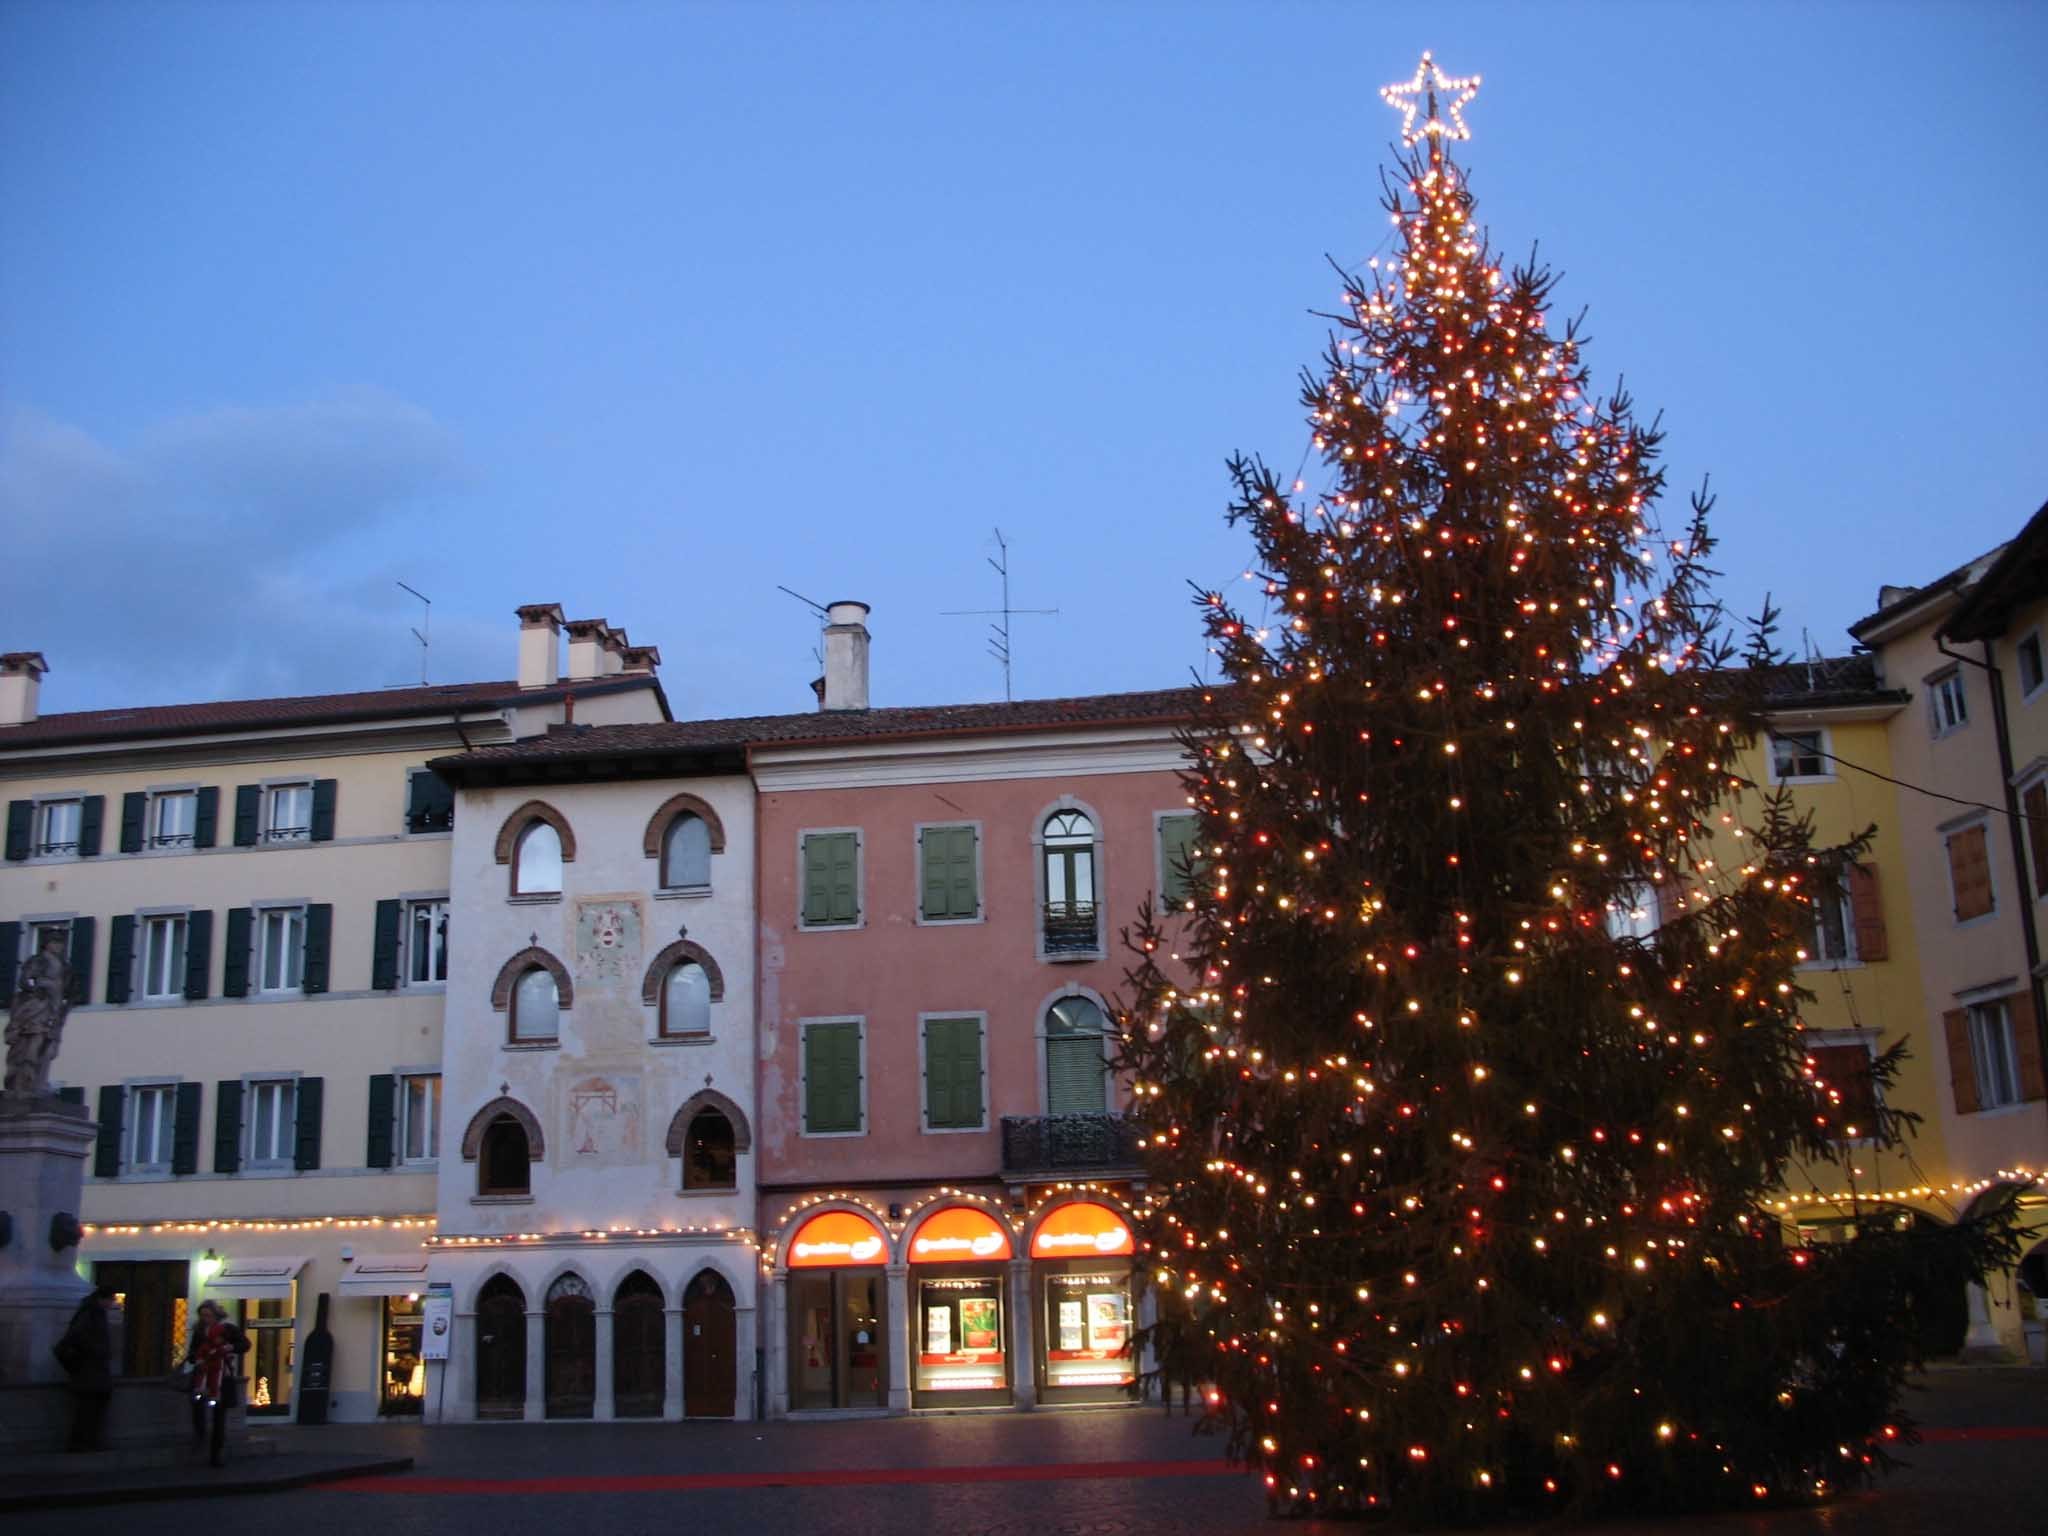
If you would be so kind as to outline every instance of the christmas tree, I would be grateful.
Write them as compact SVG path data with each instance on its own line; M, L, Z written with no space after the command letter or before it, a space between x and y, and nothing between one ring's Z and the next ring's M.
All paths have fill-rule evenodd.
M1620 393L1596 399L1576 324L1555 324L1549 273L1501 266L1474 223L1471 191L1448 151L1476 81L1449 80L1426 57L1414 81L1386 94L1406 111L1406 147L1387 183L1394 253L1347 278L1334 341L1302 392L1327 480L1319 494L1239 458L1231 518L1251 532L1270 615L1255 620L1214 592L1200 598L1224 679L1188 740L1187 789L1200 822L1187 913L1143 914L1122 1038L1152 1179L1144 1233L1161 1304L1148 1340L1168 1377L1207 1385L1217 1421L1284 1511L1378 1510L1431 1519L1807 1497L1866 1478L1910 1427L1896 1406L1931 1297L2011 1252L2009 1221L1991 1216L1934 1232L1873 1213L1850 1241L1811 1250L1787 1243L1765 1204L1795 1164L1837 1160L1830 1100L1802 1046L1797 966L1825 859L1791 805L1743 783L1737 761L1760 731L1769 616L1740 657L1708 592L1708 500L1698 496L1678 538L1656 532L1659 438ZM1886 1110L1866 1135L1905 1136L1909 1118ZM1880 1088L1897 1071L1896 1051L1873 1065Z

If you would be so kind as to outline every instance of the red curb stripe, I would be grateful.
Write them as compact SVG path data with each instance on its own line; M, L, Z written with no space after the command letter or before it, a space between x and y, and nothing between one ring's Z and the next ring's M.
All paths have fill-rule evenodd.
M485 1479L390 1476L319 1485L319 1491L335 1492L457 1495L670 1492L791 1487L821 1487L1185 1477L1244 1475L1241 1470L1220 1462L1194 1461L1021 1464L960 1467L846 1469L702 1474L578 1476L525 1479Z

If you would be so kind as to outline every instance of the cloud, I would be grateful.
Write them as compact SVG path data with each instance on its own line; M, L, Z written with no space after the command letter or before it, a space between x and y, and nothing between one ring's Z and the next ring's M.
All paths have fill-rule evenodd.
M395 570L368 569L336 551L352 535L376 531L425 502L459 493L471 481L454 436L423 409L385 394L363 393L301 405L221 408L155 423L125 452L72 425L26 410L0 418L0 649L41 649L58 675L45 698L58 709L380 686L418 679ZM487 646L477 628L443 620L435 637L436 676L488 676L505 671L504 642Z

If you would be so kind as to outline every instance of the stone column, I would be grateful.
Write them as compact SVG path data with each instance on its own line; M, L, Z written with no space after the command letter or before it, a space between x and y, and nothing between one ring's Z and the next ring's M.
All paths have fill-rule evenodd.
M1032 1409L1036 1403L1036 1322L1031 1293L1031 1262L1028 1257L1017 1257L1009 1262L1008 1305L1010 1317L1011 1375L1014 1405L1020 1409Z
M786 1273L776 1272L769 1287L766 1354L768 1375L767 1390L768 1413L771 1418L783 1418L789 1412L788 1391L789 1382L787 1309L788 1305L788 1279Z
M424 1413L434 1422L455 1422L474 1419L474 1383L476 1340L476 1313L459 1311L452 1314L453 1337L450 1342L449 1359L428 1362L428 1397Z
M614 1418L615 1396L614 1315L610 1306L595 1309L595 1397L592 1414L595 1420L606 1421Z
M891 1413L907 1413L910 1406L910 1365L907 1266L899 1264L886 1265L886 1317L885 1321L887 1405Z
M664 1308L664 1396L662 1414L665 1421L678 1422L684 1417L685 1385L684 1375L685 1345L684 1337L685 1329L684 1314L680 1306L667 1304Z
M2001 1340L1991 1306L1989 1294L1985 1287L1973 1283L1966 1286L1969 1325L1963 1347L1964 1354L1981 1360L2005 1358L2007 1353Z
M66 1376L50 1351L90 1287L76 1272L79 1213L85 1158L95 1139L95 1128L84 1107L43 1095L0 1093L0 1211L8 1215L13 1230L0 1251L0 1380L14 1384L63 1383Z
M545 1419L545 1312L530 1309L526 1314L525 1400L522 1418L528 1421L537 1421Z
M759 1315L755 1307L749 1306L735 1308L736 1389L735 1418L749 1421L756 1417L756 1405L759 1400L756 1377L760 1355L758 1344Z

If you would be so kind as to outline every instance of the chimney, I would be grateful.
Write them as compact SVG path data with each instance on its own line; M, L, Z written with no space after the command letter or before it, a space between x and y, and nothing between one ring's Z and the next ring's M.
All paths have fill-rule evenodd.
M657 646L625 646L622 653L622 670L624 674L653 676L657 671L662 659Z
M608 628L603 638L602 670L605 675L617 675L624 670L623 654L628 647L626 630Z
M559 680L559 639L564 613L557 603L523 605L516 610L521 625L517 681L520 688L539 688L551 686Z
M603 617L566 622L569 637L568 660L568 677L570 681L582 681L595 679L603 675L605 668L603 656L604 642L608 627Z
M864 623L870 607L860 601L840 600L828 605L824 642L825 673L820 706L825 710L866 710L869 706L869 650L871 637Z
M42 654L37 652L19 652L0 655L0 728L33 723L38 717L40 679L48 672L48 665Z

